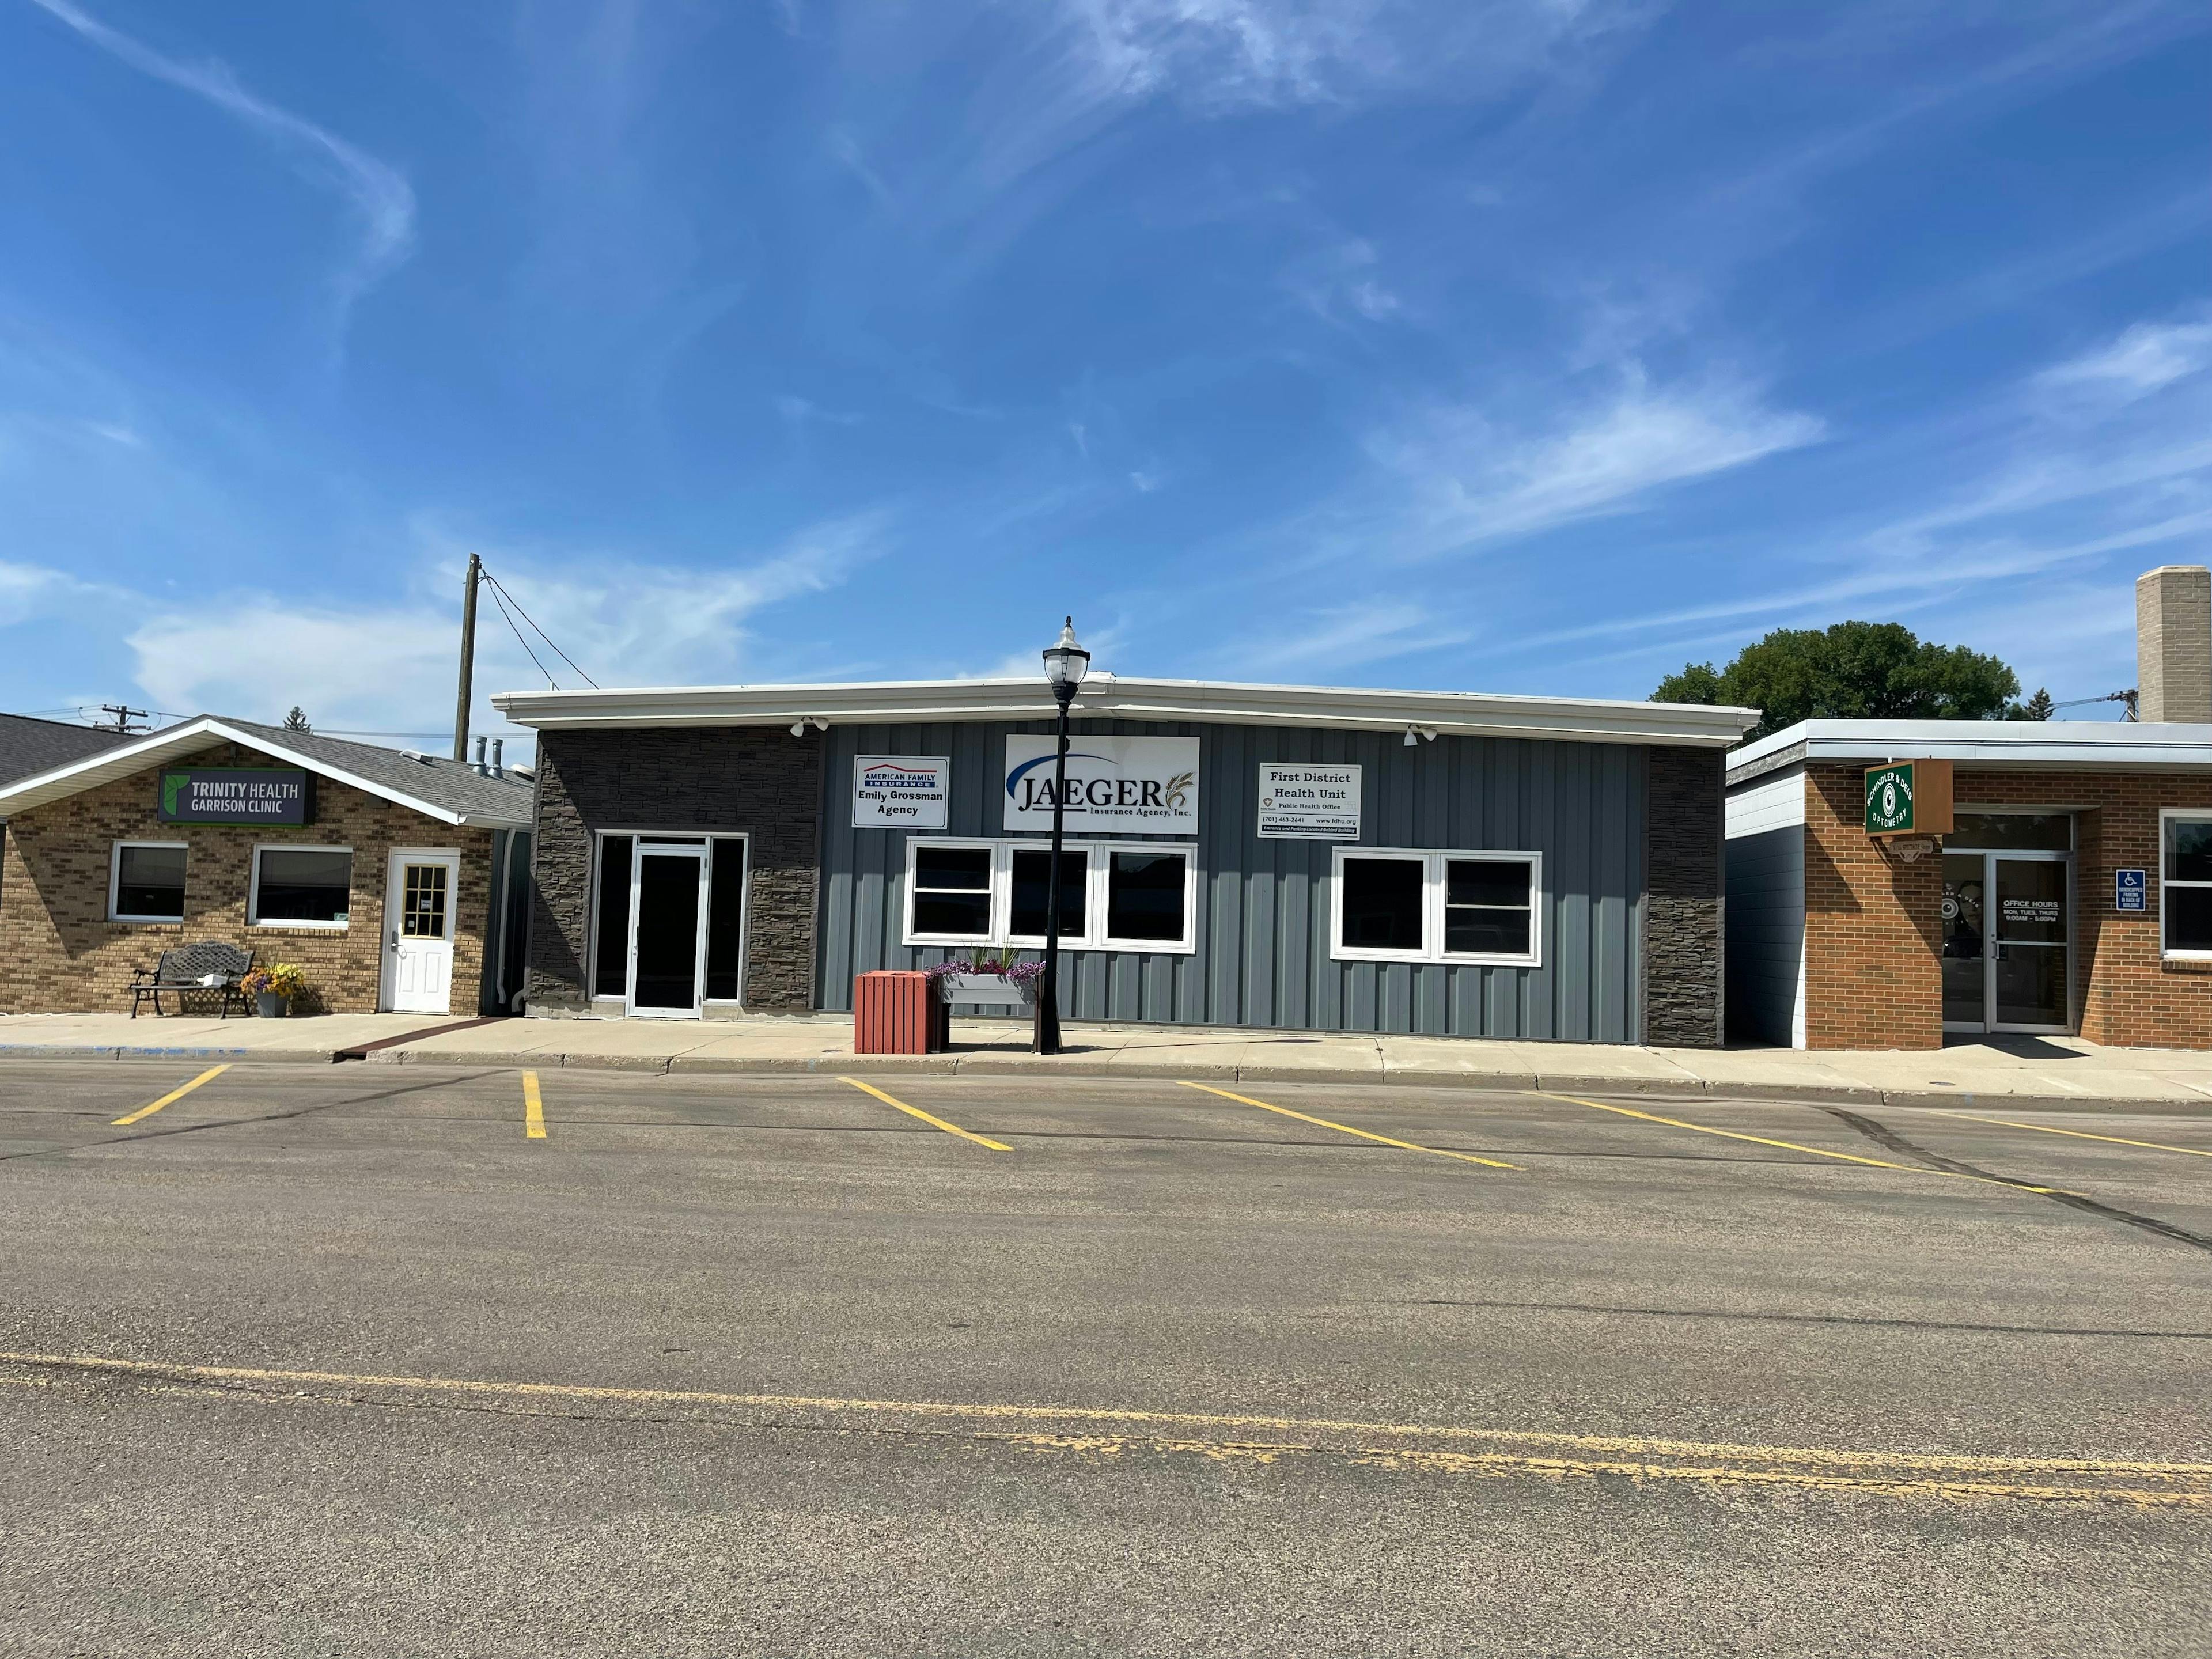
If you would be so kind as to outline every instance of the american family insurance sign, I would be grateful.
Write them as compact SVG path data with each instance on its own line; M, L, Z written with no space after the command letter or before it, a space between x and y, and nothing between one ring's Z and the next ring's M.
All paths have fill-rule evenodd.
M273 769L186 769L164 771L160 776L159 820L168 823L302 825L310 820L309 775L305 770Z
M1084 736L1070 739L1063 823L1068 832L1132 832L1195 836L1199 824L1199 740L1194 738ZM1006 740L1004 826L1006 830L1050 830L1053 818L1055 739L1048 736L1010 735Z
M928 830L945 828L951 762L948 757L860 756L854 761L852 824L855 828L889 827Z

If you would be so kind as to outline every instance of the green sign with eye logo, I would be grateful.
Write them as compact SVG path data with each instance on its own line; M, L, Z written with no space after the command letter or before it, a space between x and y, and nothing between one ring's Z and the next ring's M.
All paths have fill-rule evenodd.
M1894 762L1865 769L1863 829L1870 836L1945 835L1954 829L1952 769L1949 761L1920 761Z

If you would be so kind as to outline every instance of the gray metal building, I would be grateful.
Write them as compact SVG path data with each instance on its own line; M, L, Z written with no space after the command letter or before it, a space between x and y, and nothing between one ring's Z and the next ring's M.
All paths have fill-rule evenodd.
M1060 1002L1069 1019L1706 1045L1721 1040L1722 753L1755 718L1749 711L1598 701L1127 679L1094 673L1076 702ZM848 1011L858 972L1038 953L1048 861L1036 790L1049 772L1052 700L1041 679L513 694L494 701L512 719L540 731L530 1012L690 1018L784 1010Z

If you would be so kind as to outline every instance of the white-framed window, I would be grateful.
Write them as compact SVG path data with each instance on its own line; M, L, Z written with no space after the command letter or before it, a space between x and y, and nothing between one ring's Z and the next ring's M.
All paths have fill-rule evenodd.
M1377 848L1340 845L1333 849L1329 921L1332 957L1340 960L1537 965L1541 962L1542 880L1540 854L1534 852Z
M1034 840L915 837L908 839L903 943L918 945L1042 949L1051 881L1049 846ZM1195 951L1196 851L1190 843L1065 842L1062 858L1060 945L1067 949L1188 954Z
M258 927L343 930L349 926L353 854L349 847L268 844L255 846L250 880L248 924Z
M2168 810L2161 812L2160 905L2163 952L2169 957L2212 959L2212 812Z
M118 842L112 851L108 919L112 921L159 923L181 921L184 913L188 847L184 842Z

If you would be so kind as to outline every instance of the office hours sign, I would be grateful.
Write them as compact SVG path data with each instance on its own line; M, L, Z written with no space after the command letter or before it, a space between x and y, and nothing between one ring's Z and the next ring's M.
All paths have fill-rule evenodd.
M1200 744L1196 738L1083 735L1071 738L1062 822L1067 833L1124 832L1194 836L1198 830ZM1003 824L1006 830L1050 831L1054 808L1056 743L1054 737L1017 734L1006 738Z
M1358 765L1263 764L1260 767L1257 790L1257 833L1260 837L1355 842L1360 838L1362 769Z

